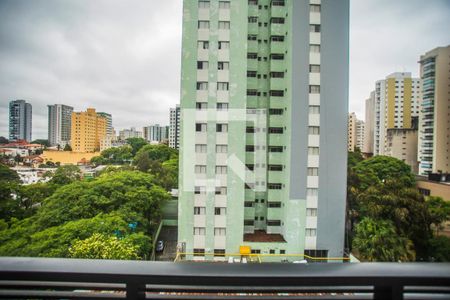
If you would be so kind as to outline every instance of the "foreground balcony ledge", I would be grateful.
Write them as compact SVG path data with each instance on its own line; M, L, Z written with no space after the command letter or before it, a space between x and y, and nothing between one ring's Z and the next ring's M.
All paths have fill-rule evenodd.
M315 297L311 293L326 293L332 299L331 293L342 293L338 299L405 299L418 294L420 299L430 299L437 296L450 298L450 263L415 263L291 264L276 263L266 264L233 264L197 263L188 262L178 263L140 261L90 260L73 259L0 257L0 298L36 298L40 299L57 298L80 298L91 299L95 298L158 299L241 299L250 298L241 293L258 293L250 295L252 299L310 299ZM203 293L213 293L208 296Z

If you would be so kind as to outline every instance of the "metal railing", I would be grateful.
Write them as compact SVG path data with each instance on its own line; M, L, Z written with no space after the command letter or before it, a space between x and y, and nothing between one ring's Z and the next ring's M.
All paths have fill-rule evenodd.
M0 298L17 299L180 299L363 299L450 299L450 263L366 263L290 264L286 263L258 264L194 263L190 262L174 263L160 262L36 258L0 258Z

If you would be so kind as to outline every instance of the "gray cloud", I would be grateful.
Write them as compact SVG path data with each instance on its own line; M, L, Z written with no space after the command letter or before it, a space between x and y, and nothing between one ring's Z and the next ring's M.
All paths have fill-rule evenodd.
M15 99L27 99L33 106L33 138L45 138L47 133L47 104L62 103L74 106L76 110L83 110L89 106L111 113L115 128L123 128L133 126L140 127L154 123L168 124L168 109L179 101L179 80L181 49L181 3L177 1L55 1L19 1L0 1L0 135L7 135L7 106L9 101Z
M419 66L418 62L420 55L436 47L450 45L450 37L448 30L450 26L450 2L445 0L404 0L400 1L384 0L352 0L351 5L350 46L350 110L355 111L360 119L364 119L364 102L369 96L375 85L375 81L385 78L388 74L399 71L411 72L413 76L419 77Z
M168 124L168 109L179 101L182 5L182 0L148 1L67 0L63 1L49 0L0 0L0 135L8 135L8 101L16 99L27 99L33 106L33 138L47 138L47 104L61 103L74 106L76 110L85 110L88 105L112 114L114 126L119 129L132 126L140 127L154 123ZM394 71L409 71L418 76L418 56L435 47L449 44L450 12L449 2L444 0L423 1L419 0L390 1L386 0L352 0L351 5L351 41L350 110L356 112L360 118L364 116L363 104L373 87L375 81Z

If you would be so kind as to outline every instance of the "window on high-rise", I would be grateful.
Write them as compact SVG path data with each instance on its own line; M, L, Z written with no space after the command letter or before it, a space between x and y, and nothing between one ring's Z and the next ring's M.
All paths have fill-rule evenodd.
M309 126L308 129L308 133L311 135L316 135L320 134L320 127L318 126Z
M270 57L272 60L283 60L284 58L284 54L271 54Z
M312 73L320 73L320 65L309 65L309 71Z
M268 183L268 189L270 189L281 190L282 188L282 184L280 183Z
M320 112L320 106L312 105L310 106L309 107L309 113L312 114L319 114Z
M320 32L320 25L316 24L311 24L310 27L310 32L312 33L316 32L316 33Z
M216 166L215 169L216 174L227 174L227 166Z
M320 53L320 45L315 44L311 44L310 47L310 52L316 53Z
M318 176L318 168L312 167L308 167L307 170L307 175L310 176Z
M206 230L205 227L194 227L193 234L196 235L205 235Z
M276 134L282 134L283 132L283 127L269 127L269 133Z
M285 6L285 1L283 0L272 0L272 6Z
M198 7L201 8L209 8L210 6L210 1L200 0L198 3Z
M216 153L227 153L228 151L228 145L216 145Z
M228 91L229 89L229 83L227 82L218 82L217 85L217 90L222 91Z
M206 165L195 165L195 173L198 174L206 174Z
M281 221L279 220L267 220L267 226L281 226Z
M307 216L317 216L317 208L307 208L306 213Z
M250 59L257 59L257 53L247 53L247 58Z
M319 147L308 147L308 154L311 155L319 155Z
M196 132L206 132L207 128L207 124L205 123L196 123Z
M278 17L274 17L272 18L271 18L270 22L273 24L283 24L285 23L285 19L283 18Z
M196 109L199 110L203 110L207 109L207 102L197 102L196 105Z
M230 7L230 1L219 1L219 9L229 9Z
M275 35L271 36L271 41L276 42L283 42L284 40L284 36L278 35Z
M219 29L230 29L230 22L228 21L219 21L218 26Z
M224 207L216 207L214 211L215 211L215 215L226 215L226 208Z
M198 41L198 48L201 49L209 49L209 41Z
M207 151L207 145L205 144L196 144L195 147L195 152L198 153L206 153Z
M283 111L284 113L283 109L275 109L271 108L270 110L269 108L269 114L272 115L283 115Z
M218 49L229 49L229 42L227 41L219 41L218 44Z
M284 95L284 91L282 90L270 90L269 93L270 96L277 97L283 97Z
M208 61L198 61L197 64L197 69L208 69L209 65Z
M208 90L208 82L197 82L197 90Z
M306 236L308 236L312 237L316 236L316 229L314 228L306 228Z
M205 215L206 213L206 207L194 207L194 215Z
M218 62L218 70L228 70L229 68L229 62Z
M269 152L283 152L283 147L281 146L269 146L268 148Z
M227 187L216 187L215 190L215 194L218 195L226 195L227 193Z
M256 42L257 38L257 35L249 34L248 36L248 40L255 40Z
M284 78L284 72L270 72L270 77L273 78Z
M258 17L256 16L249 16L248 19L248 23L257 23L258 21Z
M220 111L224 111L228 110L228 103L217 103L216 106L217 110Z
M210 25L209 26L209 21L198 21L198 29L209 29Z
M268 170L271 171L281 171L283 170L283 166L278 164L269 164L268 166Z
M310 7L310 12L320 12L321 10L321 6L316 4L311 4Z
M218 123L220 124L216 124L216 132L220 132L225 133L223 132L228 132L228 124L222 124Z
M320 93L320 85L310 85L309 88L309 93L313 94L317 94Z
M257 71L247 71L247 77L252 78L257 77Z

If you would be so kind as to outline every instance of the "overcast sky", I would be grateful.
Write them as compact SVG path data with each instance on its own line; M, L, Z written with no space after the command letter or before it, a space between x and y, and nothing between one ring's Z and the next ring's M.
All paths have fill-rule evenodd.
M182 0L129 0L125 1L105 0L44 0L0 0L0 135L8 136L8 104L10 100L24 99L33 105L33 138L47 138L47 104L61 103L73 106L78 111L91 107L113 114L113 127L121 129L133 126L138 128L155 123L168 124L168 110L179 102L182 8ZM450 44L450 0L352 0L351 4L350 37L350 111L355 111L359 118L364 118L364 103L376 81L395 71L407 71L418 77L418 60L420 55L433 48Z

